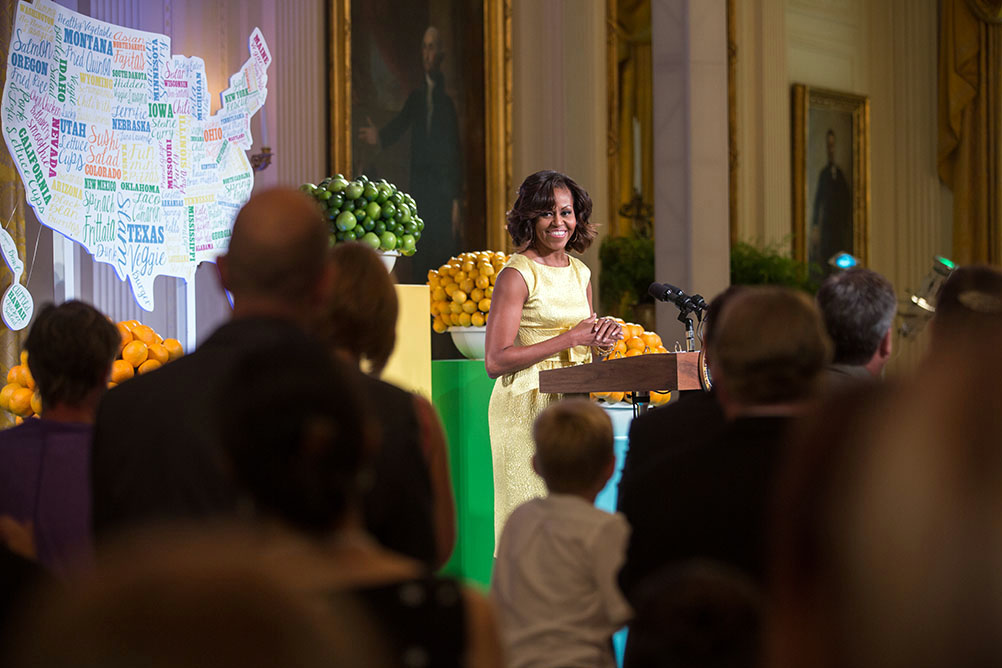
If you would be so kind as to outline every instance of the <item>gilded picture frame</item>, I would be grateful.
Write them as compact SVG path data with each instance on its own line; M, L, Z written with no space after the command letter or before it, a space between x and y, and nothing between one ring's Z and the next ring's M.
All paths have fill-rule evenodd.
M839 251L849 252L866 265L869 260L870 192L870 103L867 97L794 83L791 90L792 152L792 213L794 258L826 270L829 259Z
M462 235L464 244L484 244L491 250L506 250L509 243L505 225L505 211L514 197L512 181L512 95L511 0L436 0L424 3L427 25L434 25L441 15L458 16L469 15L482 20L482 34L469 32L469 26L460 34L460 25L441 30L447 61L454 71L468 71L473 58L450 47L461 43L469 49L482 49L483 70L469 79L482 85L483 113L471 113L464 106L477 91L463 88L468 82L445 80L444 89L453 91L458 110L461 142L483 143L483 147L467 145L461 177L466 180L464 191L474 193L463 202L461 225L467 226ZM414 58L405 64L412 70L421 62L423 42L420 36L425 26L419 26L418 39L414 39L415 22L405 20L417 3L406 0L387 0L367 5L365 15L351 16L362 6L357 0L328 0L329 31L330 173L340 172L351 178L358 175L348 173L359 165L360 128L366 124L378 125L382 119L353 118L353 111L360 115L366 91L353 89L353 45L368 52L394 47L393 42L380 42L366 31L372 20L372 5L388 19L381 25L393 35L406 35L406 47ZM424 275L410 277L412 282L424 282ZM482 127L465 127L472 123L482 123ZM457 250L482 250L475 246ZM414 260L421 256L421 242ZM395 2L400 4L399 12L394 10ZM419 198L418 208L421 215L422 206Z

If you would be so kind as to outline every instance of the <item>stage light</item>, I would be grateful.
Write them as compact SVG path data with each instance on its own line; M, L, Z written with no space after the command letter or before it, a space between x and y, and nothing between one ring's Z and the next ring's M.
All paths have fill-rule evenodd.
M858 258L844 251L840 251L827 260L829 265L839 270L845 270L859 266L860 262Z
M935 313L936 298L943 283L956 267L955 263L949 259L941 256L935 256L932 268L923 279L921 286L917 291L906 290L908 297L899 309L898 314L901 318L901 324L898 331L903 337L907 338L918 334Z

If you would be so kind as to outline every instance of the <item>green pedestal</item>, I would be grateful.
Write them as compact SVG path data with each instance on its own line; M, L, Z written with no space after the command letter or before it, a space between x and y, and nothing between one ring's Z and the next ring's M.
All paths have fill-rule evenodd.
M490 580L494 548L492 463L488 423L488 405L494 382L487 376L483 361L467 360L434 360L432 364L432 400L441 417L449 444L451 472L457 508L457 543L451 559L443 568L443 572L486 587Z

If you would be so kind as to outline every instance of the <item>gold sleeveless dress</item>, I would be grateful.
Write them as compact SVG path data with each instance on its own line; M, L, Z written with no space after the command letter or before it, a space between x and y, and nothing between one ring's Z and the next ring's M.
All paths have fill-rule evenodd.
M496 379L489 405L489 425L493 464L495 545L510 514L518 506L532 498L546 495L545 482L533 471L531 460L534 450L532 431L534 420L544 408L560 399L562 395L542 394L538 391L538 375L541 370L564 367L591 361L591 349L586 346L576 346L528 367ZM591 314L587 298L590 269L579 260L569 256L570 264L565 267L551 267L537 263L523 255L514 254L505 266L518 271L525 280L529 294L524 305L515 345L526 346L543 341L567 331Z

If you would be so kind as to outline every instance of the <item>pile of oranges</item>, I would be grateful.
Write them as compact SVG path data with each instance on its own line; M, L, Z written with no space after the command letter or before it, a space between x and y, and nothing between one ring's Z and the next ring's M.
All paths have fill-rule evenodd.
M133 320L116 323L122 338L118 356L114 361L108 386L112 388L137 374L147 373L183 355L183 348L177 339L164 339L151 328ZM7 383L0 391L0 408L14 414L16 424L21 424L23 419L39 415L42 410L41 398L27 363L28 352L23 350L20 354L20 363L8 370Z
M122 338L118 359L113 362L109 387L113 387L139 374L148 373L185 354L178 339L164 339L151 328L133 320L116 323Z
M621 319L613 318L622 325L623 338L616 343L612 351L605 359L609 360L651 354L663 354L668 352L658 334L650 331L645 331L641 325L630 323L626 323ZM607 393L591 393L591 398L609 403L632 402L632 395L628 392L609 392ZM669 402L671 392L651 392L651 403L659 405Z
M436 270L429 270L427 277L430 294L430 307L434 332L443 333L451 326L481 327L486 325L494 285L498 274L510 257L504 253L495 251L464 252Z

